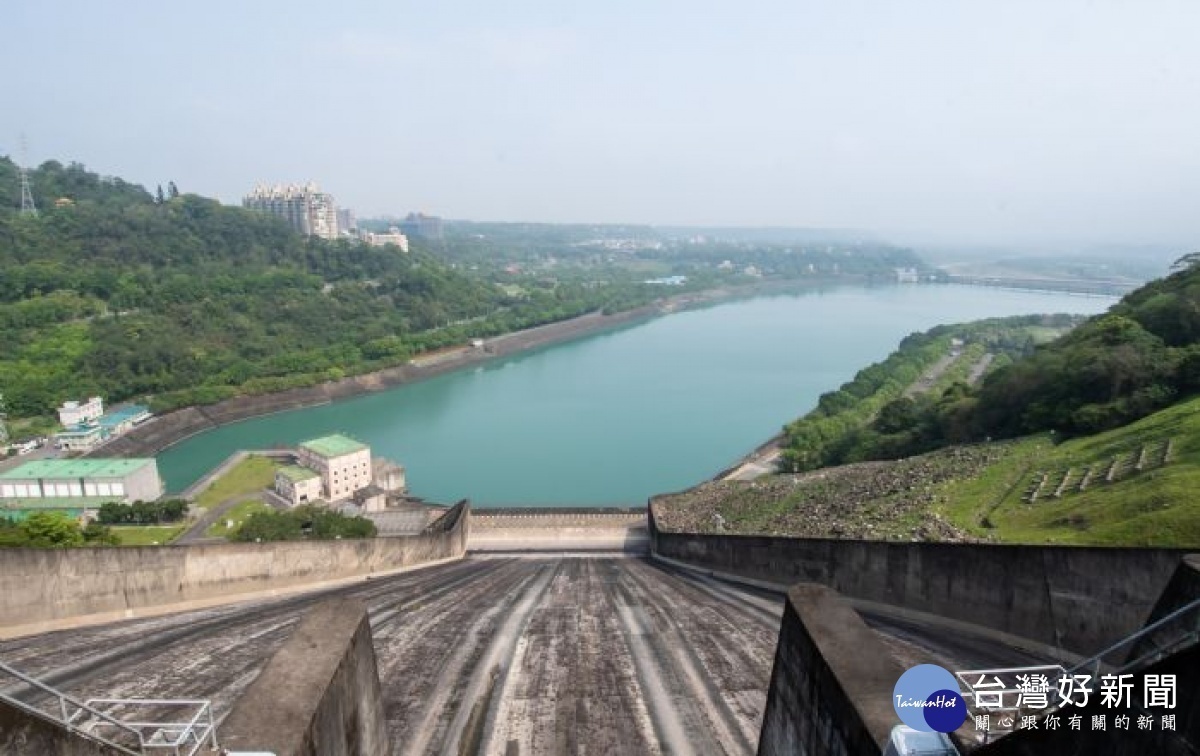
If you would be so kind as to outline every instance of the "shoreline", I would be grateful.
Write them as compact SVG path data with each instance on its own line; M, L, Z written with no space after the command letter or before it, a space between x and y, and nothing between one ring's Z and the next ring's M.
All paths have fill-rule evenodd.
M265 394L236 397L209 405L191 405L155 417L125 434L88 453L83 457L152 457L177 444L203 432L245 420L317 406L410 384L495 360L601 333L693 308L737 299L775 293L799 292L822 286L864 284L861 280L816 280L790 279L706 290L671 296L648 305L611 315L595 312L489 338L482 347L463 346L447 351L417 355L407 363L312 386Z

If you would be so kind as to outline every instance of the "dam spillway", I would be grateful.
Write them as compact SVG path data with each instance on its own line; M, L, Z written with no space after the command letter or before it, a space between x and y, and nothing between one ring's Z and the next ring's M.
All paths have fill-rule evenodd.
M305 614L331 594L357 596L367 603L391 741L396 754L457 753L465 739L479 744L479 753L750 754L758 740L782 610L782 598L670 568L636 555L554 556L479 555L390 577L362 580L346 588L33 636L0 643L0 658L76 696L211 697L218 717L224 716ZM910 663L929 657L919 629L880 626L891 651ZM964 662L992 661L968 646L955 649Z

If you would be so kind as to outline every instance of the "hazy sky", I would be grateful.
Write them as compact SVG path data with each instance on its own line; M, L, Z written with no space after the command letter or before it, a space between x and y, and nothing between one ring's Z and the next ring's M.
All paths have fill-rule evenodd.
M31 162L53 157L149 185L174 179L181 188L235 202L257 182L315 181L361 215L414 210L470 219L854 227L900 238L987 241L1059 239L1196 243L1200 238L1200 3L1195 0L856 0L711 2L707 0L496 0L220 2L8 0L0 24L0 153L15 154L18 134L27 133Z

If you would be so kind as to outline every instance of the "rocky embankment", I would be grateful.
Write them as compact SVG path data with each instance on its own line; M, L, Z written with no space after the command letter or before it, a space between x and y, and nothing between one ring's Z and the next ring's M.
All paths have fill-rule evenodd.
M653 500L656 522L660 529L679 532L731 533L843 538L925 540L956 542L978 540L937 513L941 486L948 481L973 477L1005 454L1003 445L989 444L948 449L899 461L858 463L801 474L768 475L753 481L710 481L684 492L659 496Z

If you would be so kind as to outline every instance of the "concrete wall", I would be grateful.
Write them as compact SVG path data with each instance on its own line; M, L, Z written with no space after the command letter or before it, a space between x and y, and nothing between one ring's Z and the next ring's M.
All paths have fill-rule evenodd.
M1156 603L1147 620L1148 625L1160 620L1190 604L1200 598L1200 554L1190 554L1183 559ZM1112 662L1125 661L1131 663L1138 661L1146 663L1155 655L1160 655L1163 650L1172 650L1175 644L1180 642L1180 624L1190 622L1191 628L1200 625L1200 612L1193 610L1175 620L1165 622L1161 628L1150 632L1131 648L1122 648L1127 654L1125 659L1108 659Z
M650 524L653 553L712 570L784 586L800 582L814 582L830 586L847 597L914 610L966 622L1088 657L1140 628L1186 551L1164 549L1058 547L923 543L683 534L658 531L651 506Z
M115 756L122 756L120 751L71 733L59 726L0 700L0 756Z
M262 592L316 584L375 573L384 573L435 561L459 558L465 553L468 532L469 506L464 500L442 517L436 530L413 536L354 540L125 548L41 549L0 549L0 637L40 632L85 622L109 621L163 610L232 601Z
M326 601L309 613L233 707L218 731L222 747L234 751L272 752L278 756L387 756L390 752L379 678L366 607L362 600L342 598Z
M801 584L790 589L784 612L757 756L868 756L880 754L897 719L891 701L894 685L904 671L855 611L830 588L814 584Z

